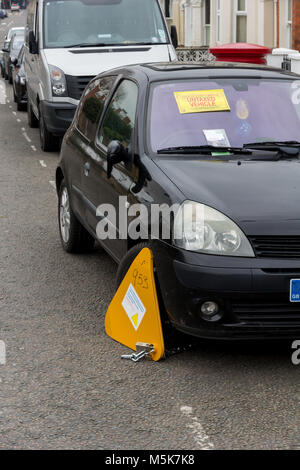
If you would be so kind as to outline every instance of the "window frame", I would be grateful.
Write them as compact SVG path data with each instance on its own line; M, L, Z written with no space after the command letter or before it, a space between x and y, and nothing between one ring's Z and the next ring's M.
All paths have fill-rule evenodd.
M217 44L220 44L221 40L221 0L216 0L216 40Z
M212 7L211 0L203 0L203 9L202 13L203 23L203 28L202 41L203 45L209 47L210 45L211 24L211 19ZM210 14L209 23L206 22L207 10L207 2L211 3L210 4L210 10L209 8ZM209 34L209 38L208 45L206 40L206 38L207 40L207 34Z
M245 17L246 19L246 41L247 43L248 26L247 22L248 18L248 0L245 0L245 10L238 10L238 1L240 0L234 0L234 9L233 13L234 17L233 24L233 42L236 43L237 43L237 23L238 17Z
M129 81L134 83L137 87L138 92L137 97L137 103L135 112L134 125L132 135L132 139L134 143L135 141L136 129L138 110L139 101L140 97L140 89L138 81L131 77L130 78L124 75L120 75L117 79L115 83L112 91L108 99L107 99L105 107L103 111L101 119L99 121L94 140L95 148L107 156L107 148L104 144L99 141L99 133L107 113L109 107L120 85L125 81ZM134 148L132 150L134 153Z
M286 3L286 40L287 48L291 49L292 47L292 43L293 37L292 39L293 13L293 1L291 0L287 0ZM291 11L290 9L291 7Z
M86 87L84 91L80 100L84 99L84 95L86 92L87 88L91 86L98 78L98 80L105 79L114 78L113 84L110 91L105 100L104 106L102 114L103 116L106 111L107 103L110 101L111 95L114 91L115 87L118 82L118 76L116 75L107 75L107 76L100 77L102 78L96 76ZM98 121L94 137L90 139L82 132L78 125L78 122L79 114L81 110L81 106L79 104L77 107L75 118L75 127L76 129L80 134L89 144L93 144L95 141L97 134L99 126L99 123L102 119L102 116L100 116L99 122ZM94 85L93 90L95 87Z

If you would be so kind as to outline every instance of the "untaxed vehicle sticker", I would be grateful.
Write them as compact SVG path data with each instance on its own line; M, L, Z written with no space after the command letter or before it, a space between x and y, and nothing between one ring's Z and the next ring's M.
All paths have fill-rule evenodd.
M229 111L231 110L224 91L223 89L217 89L215 90L202 90L196 91L174 92L174 94L178 107L180 114L198 113L205 112Z

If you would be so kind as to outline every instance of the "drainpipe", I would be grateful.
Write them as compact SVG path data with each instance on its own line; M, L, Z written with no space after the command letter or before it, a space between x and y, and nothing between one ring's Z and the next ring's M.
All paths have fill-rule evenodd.
M277 11L278 5L278 0L274 0L274 46L275 48L278 47L278 22L277 24L278 14L277 16L278 10Z

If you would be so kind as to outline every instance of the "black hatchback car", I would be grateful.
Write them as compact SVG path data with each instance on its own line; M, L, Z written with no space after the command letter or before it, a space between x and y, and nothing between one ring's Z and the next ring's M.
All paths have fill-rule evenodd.
M17 109L20 111L26 109L27 103L27 98L26 79L24 65L24 44L19 53L18 57L13 60L12 65L12 76L13 88L14 100L17 104Z
M175 63L128 66L101 74L90 82L82 97L72 124L64 137L55 180L59 197L58 217L62 245L67 252L74 252L90 249L96 239L119 264L117 279L120 283L132 261L143 247L149 246L153 252L161 304L173 326L182 332L204 338L240 339L293 338L300 334L300 141L300 76L262 66L223 63L196 65Z
M12 37L8 44L7 40L2 51L4 52L3 56L4 64L4 75L6 79L8 79L9 83L12 84L12 72L13 64L15 60L18 56L22 46L24 43L24 33L18 33L20 34L15 33Z

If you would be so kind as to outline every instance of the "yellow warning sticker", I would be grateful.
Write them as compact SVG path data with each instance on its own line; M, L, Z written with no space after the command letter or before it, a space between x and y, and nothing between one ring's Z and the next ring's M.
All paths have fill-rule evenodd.
M207 112L230 111L230 107L223 89L217 89L215 90L202 90L194 91L178 92L174 92L175 97L180 113L181 114L198 113Z

